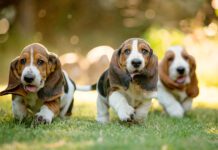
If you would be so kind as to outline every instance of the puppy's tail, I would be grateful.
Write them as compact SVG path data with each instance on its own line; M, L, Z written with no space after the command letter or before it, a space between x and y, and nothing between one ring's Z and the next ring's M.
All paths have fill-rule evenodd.
M92 85L83 85L85 86L76 85L76 90L81 91L87 91L96 90L97 83L96 85L96 83Z

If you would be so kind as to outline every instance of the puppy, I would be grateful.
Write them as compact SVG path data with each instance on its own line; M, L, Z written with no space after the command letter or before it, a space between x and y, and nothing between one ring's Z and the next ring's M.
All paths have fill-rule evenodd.
M177 117L179 118L183 117L184 113L192 108L192 99L198 95L199 93L198 82L195 71L196 69L196 65L195 60L192 56L188 54L184 48L180 46L173 46L175 47L171 47L167 50L163 59L160 63L159 68L158 94L158 99L160 103L168 114L173 117Z
M14 118L21 121L31 113L35 114L36 123L51 123L53 118L56 116L65 117L63 116L71 115L71 111L73 106L74 98L75 84L61 68L60 62L57 56L50 52L42 45L37 43L33 43L25 47L19 56L12 61L10 67L9 82L7 87L4 91L0 92L0 95L12 94L12 110Z
M143 120L146 116L149 110L151 103L151 99L157 96L158 65L158 59L149 45L149 44L142 39L136 38L132 38L125 41L113 54L110 64L109 68L102 74L97 84L98 97L97 100L97 121L103 123L109 122L109 107L113 108L121 121L139 121Z

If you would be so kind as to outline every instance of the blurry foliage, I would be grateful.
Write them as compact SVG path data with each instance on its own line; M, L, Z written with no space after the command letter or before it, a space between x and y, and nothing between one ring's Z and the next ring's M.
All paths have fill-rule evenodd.
M151 45L161 59L164 52L171 44L182 44L185 35L191 33L196 26L202 28L217 19L215 11L218 7L211 5L211 0L197 0L193 1L187 0L116 0L83 0L79 1L75 0L66 0L62 1L56 0L0 0L0 27L2 19L7 19L9 23L9 31L5 34L0 34L0 59L2 63L0 63L0 83L7 83L9 65L11 60L17 56L25 45L34 42L39 42L43 44L50 50L60 55L69 52L73 52L85 55L91 49L100 45L109 45L116 49L125 39L132 37L144 37Z
M166 29L154 26L154 27L149 28L145 33L143 37L151 44L151 46L155 52L158 56L160 58L162 58L165 52L169 46L176 45L183 45L184 33L177 29Z

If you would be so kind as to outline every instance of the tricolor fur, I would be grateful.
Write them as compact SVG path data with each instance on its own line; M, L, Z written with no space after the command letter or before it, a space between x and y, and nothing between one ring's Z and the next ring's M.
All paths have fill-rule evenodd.
M60 62L58 58L55 54L48 52L46 48L42 45L37 43L33 43L25 47L22 52L20 56L16 58L11 62L9 78L9 82L7 88L0 93L0 95L12 94L12 108L13 114L15 118L21 120L28 116L29 112L27 111L31 109L31 113L35 114L37 123L51 123L53 118L58 115L62 117L66 116L71 114L71 110L73 105L73 97L75 89L75 85L69 78L66 72L62 70Z
M195 59L190 55L187 52L183 47L179 46L175 46L171 47L167 50L163 59L160 63L159 67L159 71L158 94L158 99L160 103L164 108L169 115L173 117L179 117L179 118L183 117L185 112L191 109L192 103L192 98L196 97L197 96L199 92L198 83L195 70L196 70L196 66Z
M141 39L137 38L133 38L125 41L114 53L111 60L109 68L103 73L98 82L97 87L98 91L97 108L97 121L104 123L109 121L109 107L112 107L118 115L119 119L123 121L130 121L134 120L139 121L143 120L146 116L150 107L152 98L156 97L157 93L158 66L157 68L158 62L157 57L153 54L153 50L151 48L148 43Z

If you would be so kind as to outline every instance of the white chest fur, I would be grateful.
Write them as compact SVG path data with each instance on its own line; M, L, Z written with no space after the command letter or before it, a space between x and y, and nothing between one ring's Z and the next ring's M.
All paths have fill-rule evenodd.
M137 107L143 103L151 100L151 99L156 97L157 96L157 92L155 91L149 92L142 89L137 85L135 84L130 84L130 85L127 91L122 90L121 92L126 98L129 104L134 107Z
M175 90L173 90L172 93L176 98L178 100L181 102L183 102L187 97L187 95L185 91Z

